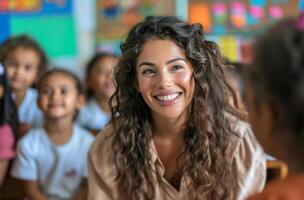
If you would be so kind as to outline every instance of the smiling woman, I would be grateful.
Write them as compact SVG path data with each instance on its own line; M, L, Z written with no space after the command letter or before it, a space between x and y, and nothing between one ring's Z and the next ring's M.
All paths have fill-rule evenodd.
M172 199L242 199L251 193L259 191L264 187L266 171L264 153L256 141L247 123L241 120L242 114L238 108L230 106L229 98L236 95L226 81L223 70L224 66L218 47L215 43L205 40L201 26L197 24L191 25L175 17L170 16L156 17L147 18L130 30L126 40L121 46L122 56L115 70L116 91L112 99L112 120L103 133L98 136L90 151L89 160L89 199L155 199L159 200Z
M138 90L142 95L144 100L151 109L151 113L153 120L160 120L160 121L172 119L175 124L176 118L185 121L187 115L186 111L193 97L194 89L194 80L192 76L193 69L191 63L187 60L183 51L171 40L151 39L144 44L142 51L137 60L137 65Z

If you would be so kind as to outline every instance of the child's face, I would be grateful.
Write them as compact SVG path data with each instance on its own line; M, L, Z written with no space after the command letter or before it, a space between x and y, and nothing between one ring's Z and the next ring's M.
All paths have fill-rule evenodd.
M40 108L44 114L46 118L53 119L60 119L67 118L72 120L76 111L80 108L83 103L83 95L79 95L76 87L76 83L74 79L68 75L63 73L58 72L50 75L46 77L46 79L42 81L41 85L39 87L39 91L38 104Z
M118 58L113 57L109 56L107 56L98 60L97 62L92 69L88 77L87 78L87 84L89 88L93 91L94 95L108 99L112 96L115 91L115 88L113 80L113 71L118 62Z
M8 78L9 76L11 86L14 91L20 91L25 90L31 86L36 80L38 75L40 58L36 51L30 48L20 47L18 47L18 48L12 51L7 57L5 61L7 68Z
M137 59L137 69L138 89L145 101L152 111L152 115L156 118L160 117L170 119L174 119L186 116L187 109L192 100L195 86L194 80L192 76L193 68L191 64L187 59L182 49L176 45L173 41L169 40L152 39L146 42L143 47L142 51Z

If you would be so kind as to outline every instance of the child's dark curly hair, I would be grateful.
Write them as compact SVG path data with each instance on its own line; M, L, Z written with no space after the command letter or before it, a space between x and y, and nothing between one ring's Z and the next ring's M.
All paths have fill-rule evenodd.
M252 65L248 69L246 75L251 86L252 86L255 93L255 104L257 105L261 100L269 102L280 110L278 118L279 122L275 125L280 129L287 129L296 134L304 139L304 31L303 16L296 19L288 19L281 21L269 29L268 32L259 38L255 46L255 54Z

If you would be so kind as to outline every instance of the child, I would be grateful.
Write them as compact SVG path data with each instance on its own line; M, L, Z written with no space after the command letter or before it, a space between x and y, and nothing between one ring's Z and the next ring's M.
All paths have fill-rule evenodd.
M14 134L16 134L18 129L18 121L17 110L13 101L11 92L8 79L7 78L5 67L0 63L0 187L5 176L9 161L11 159L15 156L15 152L13 148L14 144L14 138L15 138Z
M89 132L74 124L73 120L77 111L84 101L84 97L82 93L81 84L76 76L64 70L54 69L44 74L38 83L38 92L39 90L38 103L39 107L44 114L45 119L44 128L32 129L18 142L17 151L17 157L14 163L12 171L13 176L23 181L26 194L30 199L85 199L86 195L86 182L87 170L86 166L87 160L87 153L94 138Z
M43 119L42 114L38 108L37 104L35 103L37 100L37 92L32 88L30 88L45 69L47 64L47 59L45 54L42 49L34 40L29 37L25 35L20 36L12 37L8 39L1 45L0 50L0 62L3 62L6 66L8 75L13 92L15 96L15 102L18 109L18 112L20 124L20 129L19 131L21 135L28 131L30 127L35 126L41 126Z
M303 146L304 140L304 15L297 19L290 19L282 21L267 30L269 31L258 39L255 48L253 62L246 72L246 97L249 116L253 129L266 152L287 163L290 176L280 181L275 181L269 184L262 193L250 198L250 200L284 200L300 200L304 199L304 150Z
M208 199L212 200L225 199L243 199L250 194L259 191L264 187L266 171L264 153L254 137L247 122L241 121L240 115L229 102L229 98L234 92L228 85L224 75L224 65L217 45L213 42L205 40L202 28L199 24L190 24L173 16L150 16L131 29L125 41L121 46L122 56L115 70L116 91L112 99L118 100L112 104L111 100L112 121L98 137L92 146L89 156L89 200L100 199L106 200L123 199L151 199L155 200L176 199Z
M118 56L110 53L97 53L92 59L89 63L87 67L86 79L87 89L87 95L88 101L86 105L80 110L77 120L79 124L88 129L95 134L99 132L106 124L110 118L110 110L109 101L115 90L113 79L113 74L114 68L118 62Z
M225 74L228 82L235 91L236 95L236 97L232 97L231 99L231 103L237 108L241 110L245 110L245 107L243 101L243 96L244 88L243 90L244 84L242 71L244 67L247 67L243 64L238 62L231 62L227 61L227 67L225 67ZM237 100L234 99L236 98ZM238 106L237 104L238 102Z

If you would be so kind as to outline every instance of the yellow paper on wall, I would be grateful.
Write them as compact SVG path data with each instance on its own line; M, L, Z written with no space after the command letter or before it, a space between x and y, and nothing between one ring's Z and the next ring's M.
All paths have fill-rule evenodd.
M233 61L238 61L238 41L236 37L232 36L221 36L219 39L219 45L222 55L229 59L230 61L235 62Z

